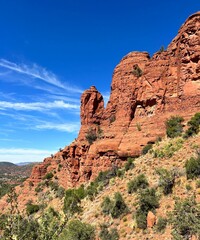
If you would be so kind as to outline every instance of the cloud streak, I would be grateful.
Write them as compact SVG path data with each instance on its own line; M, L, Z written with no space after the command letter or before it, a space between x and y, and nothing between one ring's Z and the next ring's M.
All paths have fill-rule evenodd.
M0 154L10 154L12 155L21 154L19 155L24 154L29 154L36 155L45 154L49 154L53 152L48 150L32 149L16 148L0 148Z
M35 128L39 130L55 130L59 131L72 133L74 132L78 132L80 127L80 124L78 123L65 123L61 124L55 123L45 122L44 124L40 124L36 125L36 127Z
M51 151L47 150L35 149L28 148L30 149L18 148L0 148L0 161L4 161L16 163L23 162L35 162L42 161L45 157L50 156L53 152L54 154L55 150Z
M65 103L64 101L60 100L61 101L45 102L34 102L30 103L18 102L19 103L15 102L0 101L0 110L4 110L9 109L27 111L40 111L54 109L66 109L77 110L81 107L79 105L75 104Z
M61 82L55 74L51 72L46 70L45 68L41 67L36 64L34 64L31 66L29 66L25 64L19 64L9 61L5 59L0 59L0 66L2 67L21 74L26 75L32 78L37 79L44 81L44 82L52 85L65 90L76 93L82 93L82 90L76 87L72 87L65 84Z

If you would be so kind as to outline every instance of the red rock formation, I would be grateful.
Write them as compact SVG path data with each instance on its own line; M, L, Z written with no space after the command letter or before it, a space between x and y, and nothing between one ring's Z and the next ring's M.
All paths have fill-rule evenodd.
M79 134L79 140L83 140L85 139L85 135L89 128L89 127L93 127L96 131L98 125L100 124L101 119L104 109L104 101L102 96L97 90L94 86L92 86L82 94L81 101L81 110L80 114L81 118L81 128Z
M60 183L65 187L74 186L95 177L100 170L104 170L110 167L114 164L119 166L121 160L128 155L136 155L140 154L142 147L149 142L154 142L157 137L165 134L165 127L164 123L167 118L172 115L181 115L187 120L195 113L200 110L200 11L187 19L177 35L165 51L155 53L151 59L147 52L132 52L123 58L114 70L110 98L105 110L103 98L94 86L84 92L81 98L81 129L77 141L68 146L61 152L55 154L53 158L47 159L40 165L33 169L32 180L39 181L45 175L47 171L51 170L51 166L56 169L59 161L63 168L57 173ZM101 137L90 146L85 139L85 135L90 128L94 129L98 136L98 129L102 130ZM47 168L44 166L50 164Z
M186 120L191 117L194 113L200 110L200 12L190 17L181 28L177 36L168 47L166 51L158 52L150 59L148 53L131 52L125 57L121 61L114 71L110 99L102 117L101 126L105 133L106 140L98 145L98 149L113 149L120 155L128 154L129 155L136 155L140 153L142 147L148 142L154 142L157 137L164 135L165 131L164 121L171 115L182 115ZM140 74L135 74L135 65L141 70ZM116 120L109 126L109 122L113 115Z
M154 213L150 211L149 211L147 215L147 227L150 228L151 228L155 225L156 221L156 217Z
M151 59L148 53L144 52L132 52L123 58L114 70L110 98L106 108L104 110L104 104L102 95L93 87L83 93L81 100L81 128L77 140L56 154L51 158L46 158L43 163L37 166L33 169L31 177L26 181L31 181L36 185L41 181L47 172L52 171L59 184L66 188L78 185L82 183L95 178L99 171L108 169L114 166L122 165L127 156L139 155L143 146L150 142L154 142L158 136L163 136L165 133L165 120L172 115L178 115L183 116L186 121L193 115L200 110L200 11L187 19L177 35L165 51L157 52ZM97 140L90 146L86 140L85 137L89 129L93 129L97 136Z

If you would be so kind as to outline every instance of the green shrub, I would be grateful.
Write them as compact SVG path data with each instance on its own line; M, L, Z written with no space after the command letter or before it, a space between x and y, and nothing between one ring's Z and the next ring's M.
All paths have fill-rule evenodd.
M27 203L26 210L27 215L30 215L39 211L40 207L39 205L29 203L28 205Z
M0 230L2 231L6 226L6 224L8 216L4 214L1 214L0 217Z
M165 50L164 46L161 46L160 51L159 49L158 53L161 53L165 51Z
M101 226L100 224L100 229L99 238L102 240L110 240L110 234L108 230L108 228L106 224L102 224Z
M187 191L191 191L192 190L192 186L190 184L186 184L185 188L186 188Z
M95 238L95 231L94 226L93 228L90 224L82 223L81 221L77 220L72 220L68 222L67 226L63 231L63 232L59 238L59 240L94 240Z
M37 192L37 193L42 191L43 190L42 187L38 186L35 188L35 192Z
M96 141L97 137L96 130L91 128L87 131L85 138L86 136L86 139L90 145L95 141Z
M135 64L133 67L132 74L137 77L138 77L138 78L142 76L143 72L142 71L138 65L139 64Z
M65 189L63 187L59 187L56 193L56 197L57 197L61 199L65 196Z
M189 128L186 131L184 137L187 138L192 136L196 134L200 131L200 112L199 112L195 114L187 124Z
M188 198L190 199L180 200L175 202L175 205L174 209L170 215L170 221L172 225L173 229L172 234L175 240L176 239L190 239L191 236L194 235L199 239L200 237L200 204L196 202L194 198Z
M190 160L187 161L185 165L186 171L187 179L192 179L196 178L200 176L200 156L199 154L197 158L191 157Z
M46 174L43 179L45 179L49 180L53 177L53 173L51 172L50 172Z
M163 150L161 149L155 149L157 150L153 151L153 157L156 158L164 158L165 156L165 154Z
M135 218L138 228L145 229L146 229L147 225L147 220L146 222L147 215L149 211L152 211L159 207L159 203L158 198L156 195L155 189L151 188L152 189L147 188L149 189L142 190L139 194L138 199L137 205L138 203L138 207L136 211Z
M101 130L100 126L98 126L97 133L97 138L99 139L103 138L104 134L102 128Z
M137 227L141 229L146 229L147 225L147 219L146 221L147 217L147 213L142 211L143 210L139 209L136 211L135 217L134 215L137 225Z
M143 147L142 152L143 155L147 154L150 149L152 149L153 144L147 144L147 145Z
M89 183L91 184L86 188L86 194L89 198L91 201L98 193L98 185L99 187L98 183L94 182Z
M84 188L84 187L83 183L79 188L75 189L73 189L74 193L80 200L85 198L86 196L86 192Z
M127 159L127 161L124 166L125 171L127 171L134 168L134 165L135 167L133 160L134 162L134 159L130 157Z
M110 212L112 217L115 218L117 218L128 211L128 209L123 199L122 195L118 192L116 193L115 193L114 197L113 206Z
M68 191L67 189L65 193L64 206L64 212L69 214L70 215L75 215L73 214L77 213L81 211L80 203L81 201L80 199L77 195L74 189L68 189Z
M125 172L124 171L123 169L118 169L117 172L117 176L119 177L123 177Z
M61 220L61 215L51 207L46 211L44 212L43 213L40 217L39 221L38 222L40 223L40 227L39 231L40 237L38 240L42 239L47 240L54 239L58 239L58 237L60 234L63 228L63 223Z
M159 232L164 232L165 229L167 225L167 218L159 217L156 225L156 231Z
M119 236L118 232L116 228L112 228L110 231L110 240L119 240Z
M56 192L58 190L59 186L57 182L49 181L49 186L51 189L52 190Z
M3 220L5 220L4 224L1 229L3 231L1 234L1 235L0 239L5 240L12 240L17 239L22 240L24 239L29 240L33 240L40 239L39 226L38 222L37 221L30 218L30 216L27 220L23 215L23 217L19 215L9 215Z
M147 211L151 211L159 207L159 203L158 198L156 195L156 192L154 188L148 189L150 188L143 190L141 190L139 197L139 201L138 203L141 210L147 213L149 212Z
M104 198L104 199L101 205L102 209L102 212L106 215L112 214L110 215L114 218L117 218L128 211L128 209L123 199L121 194L118 192L116 192L114 196L114 200L113 201L108 197Z
M0 199L2 197L11 191L14 185L9 184L1 182L0 183Z
M34 185L32 181L29 181L29 186L31 187L35 186Z
M113 202L111 201L109 197L105 197L101 205L102 211L105 215L109 215L113 206Z
M182 122L185 120L182 117L178 116L172 116L171 118L167 120L165 124L166 126L166 133L169 138L174 138L180 136L181 136L181 135L183 131L183 127Z
M110 180L111 179L117 176L118 168L117 166L113 166L111 169L111 170L106 171L106 178Z
M128 193L132 193L137 191L139 189L145 189L149 185L147 180L144 174L141 174L139 175L129 182L128 182L127 186L128 190Z
M116 116L115 115L111 115L111 116L109 120L110 124L116 121Z
M175 172L173 171L168 171L167 169L159 168L161 169L157 169L157 171L156 171L160 178L159 179L159 186L163 189L163 193L166 195L172 193L172 190L175 183Z
M200 188L200 180L197 180L196 183L196 188Z
M109 184L109 180L117 176L118 172L118 168L114 166L113 166L111 170L103 171L105 172L101 171L100 171L97 177L94 182L98 185L100 184L101 185L105 186Z
M170 140L170 142L168 143L163 147L158 148L153 151L153 156L158 158L162 158L167 157L169 158L173 156L175 152L179 150L179 148L180 150L183 144L183 139L181 138L175 138L177 139Z
M101 183L105 186L108 185L110 177L109 176L110 171L109 170L107 171L101 172L103 171L99 172L99 173L96 179L95 178L95 182L98 184Z
M162 141L162 137L160 136L159 135L156 139L156 142L157 144Z
M119 239L119 235L116 228L112 228L109 233L108 226L106 224L102 224L101 226L100 224L100 230L101 228L99 235L100 239L103 240L117 240Z
M109 170L102 172L101 170L98 175L94 181L95 182L91 182L89 186L85 189L85 196L87 196L92 200L98 193L98 192L102 190L103 188L104 187L109 184L110 180L111 179L119 175L119 170L118 168L114 166L111 170Z

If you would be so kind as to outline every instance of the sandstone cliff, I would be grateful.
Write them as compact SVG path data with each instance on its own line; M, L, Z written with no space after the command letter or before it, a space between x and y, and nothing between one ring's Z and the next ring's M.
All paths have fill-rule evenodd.
M84 92L81 98L81 128L77 140L60 152L56 153L54 157L45 159L44 163L34 168L31 180L37 182L43 177L46 172L57 168L59 163L63 166L59 174L57 173L60 183L65 187L74 186L80 183L94 178L100 170L104 170L113 164L117 165L128 156L139 155L143 146L150 142L154 142L158 136L163 136L165 133L164 121L171 115L181 115L187 120L195 113L200 110L200 11L187 19L180 29L177 35L165 51L160 51L154 54L152 58L145 52L132 52L125 56L115 68L112 81L110 98L105 109L103 98L94 86ZM85 137L89 129L93 129L97 135L100 128L101 136L90 146L86 140Z
M59 184L65 188L76 186L95 178L99 171L122 165L128 156L136 156L140 154L143 147L150 142L154 142L160 136L165 135L165 120L172 115L178 115L183 116L186 121L195 113L200 111L200 11L187 19L180 29L177 36L175 37L166 50L155 53L151 58L147 52L131 52L123 58L114 70L111 88L110 98L106 107L104 109L104 101L102 96L94 86L84 92L81 98L81 128L78 137L71 145L66 147L51 157L44 159L43 163L34 167L30 178L25 183L26 187L30 181L36 186L49 171L53 172L56 177ZM86 139L86 136L90 130L96 135L97 139L90 145ZM24 203L30 197L26 195L28 191L21 189Z

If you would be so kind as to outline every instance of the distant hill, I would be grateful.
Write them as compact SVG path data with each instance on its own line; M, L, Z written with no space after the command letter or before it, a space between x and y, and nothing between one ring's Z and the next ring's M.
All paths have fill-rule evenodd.
M0 198L10 191L12 187L20 184L30 176L33 166L37 163L28 162L24 163L21 163L21 165L17 165L13 163L7 162L0 162Z
M5 183L6 182L9 182L15 180L13 181L17 182L22 179L24 179L30 176L33 166L37 163L26 163L22 165L17 165L13 163L7 162L0 162L0 180L3 179Z
M30 163L30 165L38 163L39 162L19 162L21 163L16 163L17 166L22 166L29 165Z
M4 167L17 166L13 163L9 162L0 162L0 167Z

